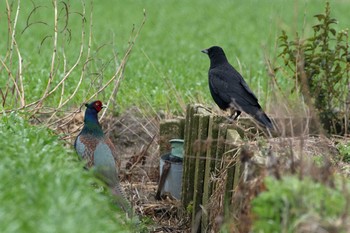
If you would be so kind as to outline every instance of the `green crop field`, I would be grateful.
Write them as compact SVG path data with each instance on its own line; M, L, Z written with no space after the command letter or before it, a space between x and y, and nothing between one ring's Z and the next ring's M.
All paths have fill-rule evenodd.
M200 1L145 1L141 0L129 1L118 0L114 1L101 0L92 2L92 8L89 1L85 2L85 38L81 40L83 4L79 1L61 2L57 3L58 19L57 52L54 65L51 69L52 56L53 52L54 10L51 1L26 1L22 1L17 21L15 38L23 60L22 72L27 104L43 95L51 70L55 73L52 84L57 84L78 59L83 43L81 58L67 79L63 96L67 97L73 92L79 80L84 63L87 63L82 83L73 98L73 104L79 104L85 101L114 74L128 46L129 39L134 37L142 22L145 10L146 18L145 23L133 47L131 54L125 67L124 78L118 91L117 102L120 111L133 106L146 106L156 109L167 109L171 111L179 108L179 103L200 102L213 104L208 91L207 74L209 59L199 51L212 45L219 45L224 48L230 61L243 75L264 106L268 102L271 91L264 58L275 59L278 53L276 49L277 39L283 29L292 36L297 32L309 36L316 21L313 15L324 12L325 1L253 0L219 1L204 0ZM11 60L5 54L11 44L7 26L6 1L1 1L0 30L2 40L0 47L1 58L14 75L17 71L18 57L15 49ZM348 27L348 12L350 12L350 3L343 0L331 0L332 16L338 20L337 28L343 29ZM47 99L46 105L54 107L61 95L60 91ZM6 69L1 67L2 78L0 84L3 92L8 81ZM110 86L97 96L103 100L109 97L114 86ZM13 2L11 16L12 23L14 22L17 5ZM88 56L88 40L91 31L91 50ZM16 100L8 101L9 106L15 105ZM92 31L88 29L92 21Z

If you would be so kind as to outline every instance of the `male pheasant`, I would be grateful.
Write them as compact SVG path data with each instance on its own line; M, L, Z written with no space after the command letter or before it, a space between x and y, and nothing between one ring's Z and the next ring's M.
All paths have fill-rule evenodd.
M86 109L84 119L84 127L75 140L74 146L79 156L87 161L87 168L94 168L97 176L101 179L111 188L113 193L117 198L117 204L125 211L129 214L130 218L132 214L131 204L127 200L123 191L119 183L118 172L115 163L115 158L117 158L116 148L108 137L106 137L98 120L98 113L102 110L103 106L101 101L98 100L86 105Z

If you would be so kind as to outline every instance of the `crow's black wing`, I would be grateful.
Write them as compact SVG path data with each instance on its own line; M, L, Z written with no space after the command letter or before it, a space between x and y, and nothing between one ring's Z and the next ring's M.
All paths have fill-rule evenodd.
M224 109L230 106L238 110L241 110L255 118L257 121L264 125L268 128L273 128L273 125L271 121L261 108L258 102L258 99L250 89L239 73L231 66L227 66L224 68L218 68L210 69L209 74L209 83L212 94L215 101L219 106L220 108L224 108L219 104L225 103L226 105Z
M252 97L257 103L258 101L258 100L254 93L253 93L245 81L241 75L240 78L240 83L247 92L252 96L249 97ZM239 74L238 71L237 73Z
M230 88L228 86L228 82L224 79L223 79L219 77L223 77L221 72L217 70L212 70L212 68L209 72L209 85L211 94L213 98L216 103L221 109L225 109L229 108L232 101L230 92Z
M214 93L227 103L232 103L237 105L242 108L249 105L256 106L260 109L257 98L245 82L240 74L230 65L218 67L209 70L209 81Z

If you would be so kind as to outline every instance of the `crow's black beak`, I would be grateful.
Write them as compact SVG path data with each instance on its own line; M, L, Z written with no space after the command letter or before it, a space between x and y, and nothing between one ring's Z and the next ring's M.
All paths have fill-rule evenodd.
M204 53L207 54L208 54L208 49L204 49L200 51Z

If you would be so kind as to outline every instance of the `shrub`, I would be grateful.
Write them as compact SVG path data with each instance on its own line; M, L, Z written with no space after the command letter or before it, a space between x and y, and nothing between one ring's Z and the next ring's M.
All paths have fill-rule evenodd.
M338 151L339 149L339 158L341 161L349 163L350 161L350 143L339 143L337 146Z
M334 220L344 218L346 211L346 198L345 193L338 189L333 189L318 182L314 182L310 177L304 179L300 179L296 176L284 176L282 180L278 180L272 177L267 177L265 180L267 191L262 193L252 201L252 209L256 219L253 225L254 232L267 232L271 233L276 232L320 232L318 231L311 231L309 227L320 227L324 229L334 229L340 223ZM339 226L338 230L333 232L347 232ZM309 231L302 231L302 229L309 229Z
M280 46L283 50L279 56L283 58L284 64L290 71L288 78L294 80L295 87L294 90L300 90L308 106L312 103L322 124L327 131L331 133L347 133L350 98L349 92L350 82L350 74L348 32L347 30L337 31L333 26L337 23L336 19L331 17L330 5L327 1L324 13L315 15L319 23L313 26L313 36L305 39L300 38L297 33L294 40L290 40L285 31L282 31L282 35L279 38L280 42Z

